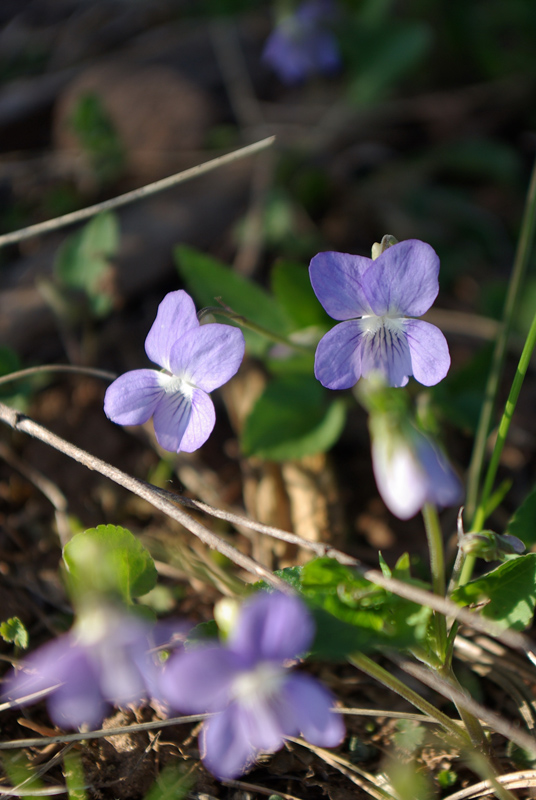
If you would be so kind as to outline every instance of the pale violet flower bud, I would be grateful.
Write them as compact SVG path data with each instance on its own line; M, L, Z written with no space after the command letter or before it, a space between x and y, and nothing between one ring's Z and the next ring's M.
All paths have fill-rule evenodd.
M157 441L164 449L174 452L193 452L204 444L215 425L215 410L208 393L226 383L237 371L242 361L245 347L243 334L237 327L215 323L200 325L192 299L184 290L168 293L159 306L157 316L146 338L145 349L150 360L160 366L163 370L141 369L127 372L110 385L105 395L104 408L106 415L119 425L141 425L152 417Z
M294 12L284 16L268 38L263 51L262 60L269 64L283 82L287 84L297 84L318 73L329 74L336 72L341 67L341 59L336 39L328 26L329 21L336 15L336 7L333 0L304 0Z
M310 262L310 279L317 298L330 316L341 321L320 340L315 354L315 376L326 388L342 390L353 387L360 378L380 373L389 387L401 387L407 385L410 375L425 386L435 385L445 377L450 367L450 355L445 336L436 326L414 317L420 317L431 307L438 293L439 258L431 246L419 240L407 240L394 244L390 244L374 259L337 252L318 253Z
M331 709L335 698L316 679L304 673L292 671L286 664L306 652L313 640L314 624L304 604L298 598L276 593L260 592L243 605L224 645L203 645L170 657L162 673L161 693L172 708L185 713L214 713L204 725L201 737L202 758L207 768L220 779L236 778L252 765L260 752L272 752L281 748L285 738L302 734L310 743L325 747L333 747L341 742L344 735L344 721Z
M439 448L430 438L419 431L410 422L398 421L387 414L374 413L369 416L369 426L371 438L373 469L378 490L385 504L394 515L404 520L412 517L428 503L443 507L458 505L462 496L462 486L460 480Z

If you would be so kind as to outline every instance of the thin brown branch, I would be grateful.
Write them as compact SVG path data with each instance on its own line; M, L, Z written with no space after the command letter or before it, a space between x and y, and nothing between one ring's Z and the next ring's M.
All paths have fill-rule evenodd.
M505 775L498 776L495 780L504 787L510 790L536 787L536 770L525 770ZM493 783L489 780L485 780L456 792L443 799L446 800L468 800L481 797L488 796L493 787Z
M112 381L118 378L116 374L105 370L77 365L65 364L52 364L31 367L9 373L0 377L0 386L8 383L38 374L51 372L80 374Z
M90 469L98 472L145 500L168 516L177 521L209 547L221 553L243 569L268 583L281 591L288 593L292 591L288 584L250 557L242 553L192 518L171 502L155 492L152 486L127 474L56 435L16 410L0 402L0 419L14 429L25 433L44 442Z
M220 552L240 567L285 593L293 592L289 585L250 557L243 554L183 512L176 506L193 502L172 494L132 477L61 438L26 416L0 402L0 420L15 430L26 433L44 442L89 468L99 472L148 502L153 506L177 521L209 547ZM387 577L379 570L366 568L358 560L322 544L322 555L328 555L352 567L368 580L399 596L438 611L496 639L508 646L526 652L530 658L534 658L534 646L524 635L511 630L505 630L496 623L457 605L452 601L399 580ZM295 543L316 551L319 545L283 531L256 523L232 514L220 518L240 520L240 524L265 533L278 538ZM219 512L204 504L197 504L195 508L217 516L229 513Z
M504 629L490 620L459 606L452 601L398 580L384 576L381 571L365 567L359 560L324 543L306 540L294 534L209 505L157 487L151 487L157 492L173 502L203 512L234 525L247 528L314 552L316 556L332 558L340 563L351 567L368 580L404 598L431 608L450 617L456 618L461 622L502 642L509 647L532 654L534 650L533 644L524 636L514 631Z
M134 724L112 728L107 728L70 734L63 733L54 736L11 740L4 742L0 742L0 750L10 750L34 747L44 747L52 744L76 742L91 739L95 739L118 735L122 735L158 729L176 725L192 723L202 721L212 715L209 714L197 714L170 718L166 719Z
M267 148L273 144L275 137L271 136L262 140L160 180L97 204L64 215L44 222L38 223L16 231L0 236L0 248L6 245L16 243L84 220L104 211L109 211L152 195L209 172L215 169L256 153Z

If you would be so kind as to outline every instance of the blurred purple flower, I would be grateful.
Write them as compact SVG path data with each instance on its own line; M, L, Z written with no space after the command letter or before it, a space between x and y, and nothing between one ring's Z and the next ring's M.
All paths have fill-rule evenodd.
M145 349L150 360L162 367L162 371L143 369L127 372L110 385L105 395L104 410L109 419L121 425L141 425L152 416L157 441L164 449L174 452L193 452L205 443L215 424L214 406L208 394L228 381L237 371L243 358L245 345L242 332L236 327L215 323L200 326L193 301L186 292L180 290L167 294L159 306L157 316L146 338Z
M3 698L22 706L37 701L42 697L27 697L36 693L46 693L49 715L56 725L63 728L77 728L84 724L93 729L100 725L111 706L137 705L150 698L158 698L160 665L154 654L153 628L139 619L108 608L98 607L84 614L72 630L40 648L25 658L20 667L7 678Z
M384 502L391 512L400 519L408 519L412 517L428 503L441 507L454 506L460 503L462 496L462 485L458 477L444 455L430 439L410 424L392 425L388 416L381 414L371 414L369 421L372 443L372 454L373 468L377 487Z
M410 375L426 386L435 385L445 377L450 366L450 355L445 337L437 327L421 320L411 318L425 313L433 303L438 293L439 258L431 246L419 240L406 240L387 248L376 260L337 252L323 252L313 258L310 265L310 279L317 298L330 316L337 320L344 320L325 335L319 343L315 358L315 376L325 387L332 389L348 389L361 378L379 372L390 387L406 386Z
M188 713L217 712L203 726L201 747L204 763L211 772L220 779L231 779L243 773L254 761L260 751L274 751L282 747L284 738L302 733L307 740L316 745L331 747L338 745L345 734L342 718L331 710L334 698L318 681L306 674L291 672L284 664L290 659L294 659L308 649L314 636L314 624L306 608L298 598L263 592L256 595L242 607L226 645L202 646L170 657L162 673L162 695L173 708Z
M317 73L330 74L336 72L341 67L341 59L335 36L326 27L336 14L336 9L332 0L307 0L300 4L294 13L284 17L270 35L265 45L262 56L263 60L271 66L283 82L289 84L298 83Z

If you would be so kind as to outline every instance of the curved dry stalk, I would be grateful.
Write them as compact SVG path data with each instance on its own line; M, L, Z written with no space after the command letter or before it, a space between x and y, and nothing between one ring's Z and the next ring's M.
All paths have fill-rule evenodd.
M6 245L16 243L84 220L104 211L109 211L152 195L209 172L220 167L261 151L272 145L275 140L275 135L259 141L229 153L134 190L102 202L64 215L51 220L35 224L19 230L0 236L0 248Z
M0 786L0 796L15 797L45 797L63 794L68 794L67 789L63 786L54 786L43 788L29 788L24 791L17 790L17 787L8 787Z
M243 791L243 795L238 795L247 797L249 792L254 791L267 796L281 798L284 800L300 800L302 799L279 790L276 792L271 788L267 788L253 783L236 780L225 780L221 782L225 786L238 789Z
M400 712L383 709L375 709L336 707L332 709L335 712L343 715L394 719L414 721L425 724L441 725L440 720L423 713ZM454 725L462 726L463 722L460 720L450 719Z
M185 504L180 496L168 493L148 483L132 477L118 469L58 436L20 412L0 402L0 420L15 430L23 432L46 443L92 470L99 472L148 502L153 506L177 521L209 547L220 552L240 567L283 592L292 594L291 586L250 557L245 555L179 509L177 505ZM359 560L331 548L326 551L326 545L321 545L322 553L348 564L368 580L399 596L438 611L496 639L508 646L525 652L534 659L534 648L528 639L520 633L504 629L492 621L457 605L452 601L397 579L385 577L380 570L365 568ZM270 535L292 541L314 551L318 545L284 531L255 523L248 519L231 515L243 525ZM213 508L199 503L196 508L217 516ZM225 512L218 512L222 519L232 517Z
M505 788L510 790L536 787L536 770L525 770L497 777L495 781ZM476 798L487 796L494 787L493 782L489 780L485 780L471 786L463 789L445 797L444 800L472 800Z
M61 373L65 372L86 375L107 380L114 380L118 377L115 373L91 367L86 367L78 365L64 364L52 364L30 367L0 376L0 386L26 377L30 377L36 374L51 372L56 372Z
M0 457L13 468L15 469L32 484L47 498L54 508L57 530L62 546L65 545L71 536L71 528L69 522L67 510L67 500L65 496L57 486L51 480L38 470L18 457L5 443L0 442Z
M456 704L456 706L464 709L477 718L486 723L491 729L500 734L534 756L536 756L536 742L533 737L518 728L494 712L487 709L464 692L459 690L437 675L408 659L400 657L392 652L386 652L387 656L405 672Z
M0 750L10 750L34 747L44 747L51 744L75 742L112 736L121 735L169 727L175 725L184 724L202 721L213 715L210 714L197 714L170 718L142 723L138 723L114 728L108 728L70 734L59 734L55 736L11 740L4 742L0 742Z
M486 677L497 685L512 698L527 728L534 736L536 732L536 703L532 695L531 688L535 681L536 675L534 671L526 670L523 663L513 665L506 659L497 654L483 649L477 642L469 641L463 637L457 636L454 645L454 651L457 657L464 661L479 677Z
M62 452L90 469L99 472L143 499L182 525L209 547L223 554L238 566L277 589L286 593L294 592L290 586L252 558L242 553L181 510L177 506L154 491L150 484L132 477L115 467L68 442L14 409L0 402L0 419L14 429L29 434Z
M393 578L387 578L381 571L365 567L360 560L325 543L319 542L312 542L290 532L258 522L237 514L216 508L210 505L158 487L152 487L156 492L178 504L205 513L239 527L244 527L314 552L316 556L332 558L342 564L351 567L368 580L404 598L431 608L450 617L454 617L475 630L486 633L495 639L514 649L529 653L533 653L533 645L524 635L500 627L492 621L477 615L459 606L450 600Z
M376 800L401 800L391 788L387 792L382 786L377 778L373 775L359 768L352 762L334 752L312 744L300 738L286 737L290 741L304 747L314 753L347 777L364 791Z

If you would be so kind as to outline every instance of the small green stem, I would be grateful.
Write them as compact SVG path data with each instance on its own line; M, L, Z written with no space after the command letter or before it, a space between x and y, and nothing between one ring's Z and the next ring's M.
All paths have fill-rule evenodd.
M532 322L519 362L509 395L506 403L504 412L499 425L497 437L488 468L479 505L475 514L474 529L480 531L486 519L486 509L493 487L500 460L515 408L517 403L524 379L529 366L532 354L536 345L536 315Z
M498 467L513 415L525 376L529 366L532 354L536 346L536 315L531 325L518 365L512 385L499 426L494 448L487 471L480 501L476 510L471 530L479 531L483 528L487 515L487 506L493 487ZM471 579L476 559L474 555L468 555L464 560L459 579L459 585L463 585Z
M489 744L479 720L462 706L455 702L457 710L463 722L473 744L477 749L483 752L487 758L492 759L492 754ZM439 675L457 690L463 691L450 665L448 665L438 671Z
M313 348L294 342L255 323L243 316L231 310L224 307L206 307L201 310L198 315L199 319L208 314L211 314L224 316L238 323L242 326L274 342L279 343L303 353L310 355L313 353Z
M348 660L360 670L390 689L421 711L434 719L446 730L457 738L462 748L470 745L470 739L460 725L435 707L393 675L361 652L350 655Z
M536 224L536 163L534 164L526 200L520 233L503 313L503 324L495 344L491 367L485 391L485 395L476 435L468 476L468 483L466 507L468 518L472 521L478 501L479 488L487 441L504 363L507 343L514 314L531 250ZM469 529L476 530L473 520Z
M445 596L446 589L443 538L437 510L434 505L427 503L422 510L428 543L433 592L441 596ZM435 611L433 617L440 660L444 661L447 655L447 632L445 616Z
M434 593L443 596L445 595L445 566L444 557L443 538L436 507L428 503L423 506L422 512L428 541L430 559L430 563L432 579L432 586Z

